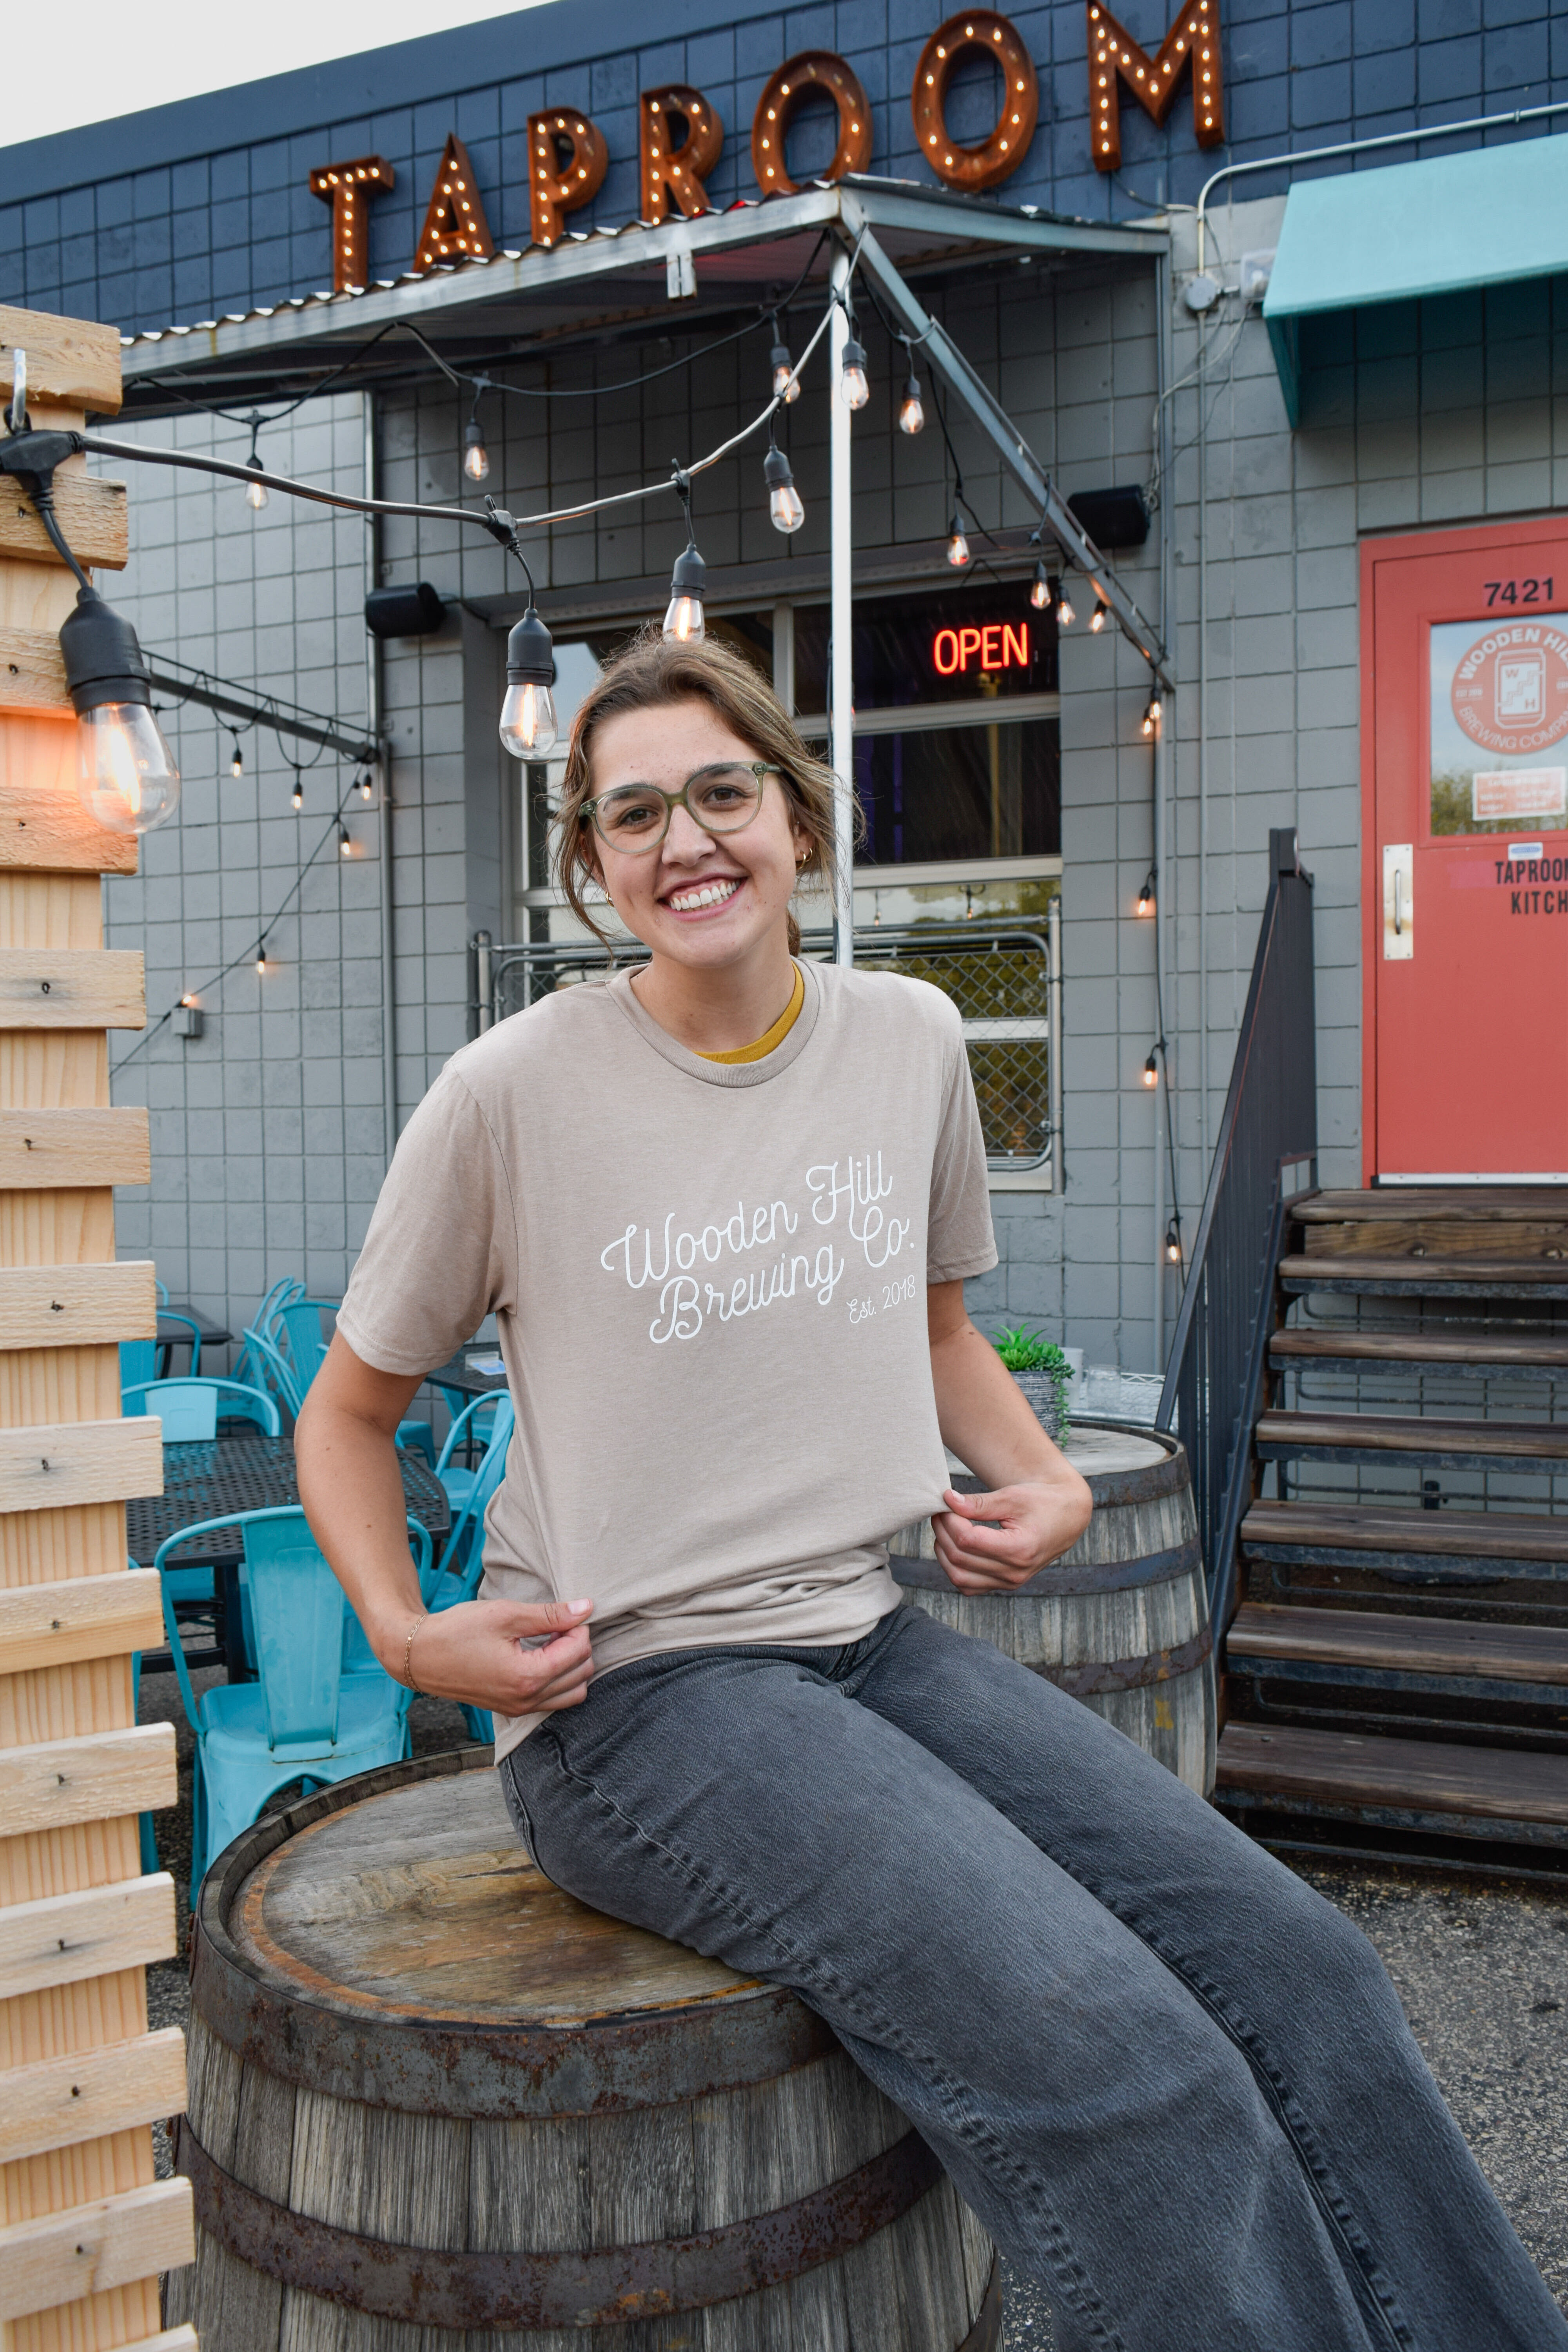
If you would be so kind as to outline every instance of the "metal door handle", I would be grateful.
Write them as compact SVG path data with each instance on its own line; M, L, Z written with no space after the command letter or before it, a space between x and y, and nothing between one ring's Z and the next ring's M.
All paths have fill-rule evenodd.
M1401 936L1403 929L1401 905L1401 897L1403 877L1402 869L1396 866L1394 879L1394 929L1395 937Z

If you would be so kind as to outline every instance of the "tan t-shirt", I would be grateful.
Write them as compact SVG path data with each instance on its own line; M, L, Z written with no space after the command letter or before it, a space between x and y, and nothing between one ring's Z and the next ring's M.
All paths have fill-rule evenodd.
M926 1283L977 1275L995 1265L983 1139L957 1012L946 995L922 982L805 963L804 1008L783 1042L760 1062L718 1066L686 1049L648 1017L625 975L562 991L494 1028L447 1063L401 1139L337 1322L349 1345L372 1367L409 1375L439 1366L493 1310L517 1416L505 1476L487 1513L484 1592L527 1601L592 1597L594 1656L600 1672L654 1653L721 1643L836 1644L858 1639L898 1603L883 1538L937 1507L948 1475L932 1394L925 1313ZM541 1718L497 1718L499 1757Z

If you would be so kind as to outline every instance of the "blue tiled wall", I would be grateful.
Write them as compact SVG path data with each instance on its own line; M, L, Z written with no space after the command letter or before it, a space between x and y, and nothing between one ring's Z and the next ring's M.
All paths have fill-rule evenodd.
M677 78L700 85L722 113L727 142L709 190L720 205L755 194L748 148L751 117L766 76L786 57L808 46L835 47L854 64L873 102L875 172L930 181L914 142L908 97L919 50L943 14L943 0L824 0L820 5L748 11L744 0L671 0L659 42L629 51L616 0L554 0L554 5L0 152L0 299L145 330L247 310L330 284L329 212L305 184L313 165L377 151L395 164L397 187L372 208L372 274L392 278L408 268L445 138L455 127L468 143L497 244L528 243L526 117L543 104L586 107L605 133L613 160L602 193L576 225L626 222L637 213L636 98L639 88ZM1184 89L1163 130L1122 99L1123 172L1110 179L1091 169L1087 139L1086 11L1081 0L1010 9L1040 73L1040 123L1026 162L998 194L1097 219L1122 219L1166 198L1189 205L1218 164L1568 98L1568 12L1542 0L1221 0L1229 146L1200 152ZM990 126L991 90L978 82L955 89L949 119L957 136L978 137ZM1119 0L1126 29L1153 49L1173 11L1171 0ZM806 121L790 155L797 177L826 159L829 142ZM1242 184L1252 195L1281 184L1261 173Z

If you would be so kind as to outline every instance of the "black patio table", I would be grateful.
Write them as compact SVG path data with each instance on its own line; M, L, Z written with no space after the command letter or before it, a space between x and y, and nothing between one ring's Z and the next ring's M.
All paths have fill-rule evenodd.
M259 1433L165 1444L163 1451L164 1492L159 1496L132 1499L127 1505L127 1546L131 1558L145 1567L153 1564L159 1545L182 1528L230 1512L297 1505L300 1500L292 1441ZM192 1665L226 1662L232 1680L249 1673L246 1660L227 1644L227 1627L239 1625L238 1570L243 1555L243 1531L233 1527L175 1547L164 1565L213 1565L218 1571L225 1629L217 1648L188 1656ZM421 1454L399 1449L398 1455L408 1514L428 1530L436 1551L451 1521L447 1493ZM173 1669L167 1651L143 1654L143 1672Z
M196 1325L204 1349L230 1343L234 1335L224 1327L212 1323L195 1307L186 1304L171 1302L169 1308L160 1310L157 1320L156 1345L160 1352L159 1368L161 1377L166 1376L170 1369L172 1349L182 1347L190 1349L193 1336L186 1325L193 1322Z
M459 1391L470 1397L504 1392L508 1387L505 1370L491 1373L477 1370L468 1360L470 1356L481 1356L500 1361L500 1348L493 1343L471 1342L444 1364L425 1376L432 1387Z

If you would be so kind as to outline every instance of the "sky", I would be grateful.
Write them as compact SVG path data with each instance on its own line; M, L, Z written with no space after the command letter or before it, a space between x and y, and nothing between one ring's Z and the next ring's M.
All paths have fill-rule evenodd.
M18 137L29 140L427 34L514 13L540 0L508 0L505 6L454 0L433 16L428 0L378 0L374 15L347 18L312 0L268 0L265 9L216 8L203 0L148 0L132 9L121 0L77 0L71 10L72 69L29 76L26 108L10 111Z

